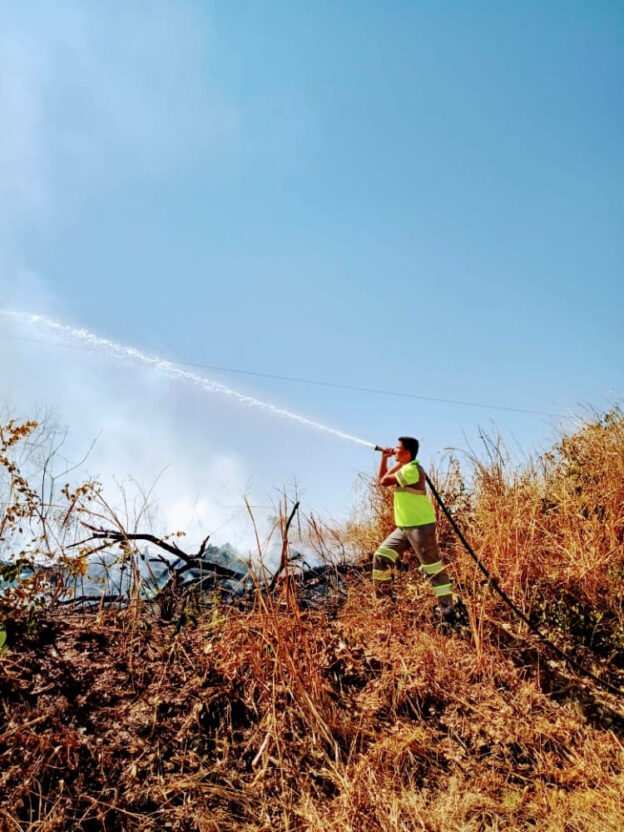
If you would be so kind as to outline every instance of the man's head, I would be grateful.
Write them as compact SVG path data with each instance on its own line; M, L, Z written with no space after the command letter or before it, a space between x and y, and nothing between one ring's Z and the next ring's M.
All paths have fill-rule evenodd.
M403 436L398 438L395 454L397 461L404 464L416 458L419 448L419 441L413 437Z

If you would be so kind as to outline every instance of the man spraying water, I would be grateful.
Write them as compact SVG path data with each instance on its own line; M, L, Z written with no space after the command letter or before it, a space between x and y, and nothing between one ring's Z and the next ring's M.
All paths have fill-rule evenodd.
M394 518L397 527L376 550L373 561L373 580L377 596L392 596L393 567L404 552L411 547L420 560L422 572L428 577L438 602L441 620L454 624L457 617L451 581L440 555L437 542L434 508L427 494L425 473L417 459L419 443L414 437L399 437L396 448L375 448L382 453L378 481L381 486L394 488ZM397 463L388 471L388 459L394 455Z

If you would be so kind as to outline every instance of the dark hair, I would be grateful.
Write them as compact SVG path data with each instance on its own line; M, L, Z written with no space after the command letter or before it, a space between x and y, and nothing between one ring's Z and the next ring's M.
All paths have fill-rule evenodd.
M397 439L402 443L402 444L405 449L410 452L411 458L413 460L415 459L418 453L419 447L419 442L416 438L407 436L402 436Z

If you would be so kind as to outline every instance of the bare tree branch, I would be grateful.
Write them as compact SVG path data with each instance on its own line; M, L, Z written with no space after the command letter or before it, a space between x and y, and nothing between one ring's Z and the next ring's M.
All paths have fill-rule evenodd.
M288 531L300 504L298 500L294 505L290 515L285 525L283 534L282 545L282 550L280 564L278 568L273 576L269 586L269 591L273 591L274 588L281 573L286 567L288 554Z
M240 573L206 559L204 554L208 538L203 541L197 554L189 554L180 549L176 544L168 542L152 534L146 533L129 533L98 528L83 522L82 525L94 533L90 537L69 547L71 548L83 545L93 540L106 540L110 542L100 548L104 548L108 545L121 544L137 540L149 542L168 552L183 561L189 567L207 569L220 577L237 580L245 577L245 573Z

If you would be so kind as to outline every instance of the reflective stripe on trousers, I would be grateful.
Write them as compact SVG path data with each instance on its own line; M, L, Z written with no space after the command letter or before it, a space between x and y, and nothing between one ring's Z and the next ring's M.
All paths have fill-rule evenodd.
M403 553L411 547L421 562L421 569L430 582L435 595L443 605L452 602L452 584L443 562L440 557L436 536L435 523L409 528L397 528L383 542L375 552L373 563L373 582L392 580L392 567Z

